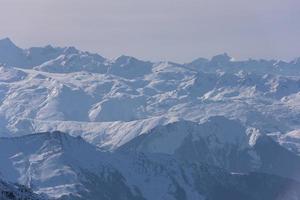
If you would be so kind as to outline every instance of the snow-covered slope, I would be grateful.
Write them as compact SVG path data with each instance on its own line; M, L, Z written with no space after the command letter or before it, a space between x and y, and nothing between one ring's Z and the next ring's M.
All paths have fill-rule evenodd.
M147 199L165 199L172 199L167 187L176 186L168 176L167 172L163 170L156 172L156 162L150 161L142 155L140 157L132 156L121 156L100 152L93 146L85 142L80 138L74 138L59 132L53 133L44 133L26 136L19 138L0 140L0 148L3 153L0 162L2 163L0 167L4 179L21 183L31 188L38 193L44 193L52 197L59 198L68 196L72 199L142 199L147 196ZM190 191L193 189L187 187L187 193L197 195L197 193ZM146 179L150 179L150 182L141 182ZM174 175L174 178L181 179L180 176ZM161 190L156 191L157 187ZM160 158L160 162L164 162Z
M299 64L298 60L284 64L283 73L269 71L270 67L277 69L278 61L276 67L273 61L234 61L227 55L220 55L210 59L198 59L196 63L183 65L170 62L161 62L155 63L139 60L125 55L111 61L98 55L78 50L73 47L58 48L50 46L25 49L19 48L8 39L0 40L0 60L3 64L0 68L0 136L11 136L22 135L35 132L59 130L70 133L75 136L80 135L88 141L101 147L113 150L136 136L146 132L156 126L179 120L188 120L196 122L201 122L212 116L224 116L231 119L238 119L245 125L259 129L263 133L278 133L283 134L300 128L300 109L297 104L300 88L300 79L298 74L293 72L290 68L297 69ZM206 63L204 68L201 63Z
M275 199L285 200L300 199L300 184L294 181L270 175L253 173L247 174L231 174L219 168L200 163L182 163L167 155L134 153L130 154L114 153L104 153L80 138L75 138L63 133L55 132L53 133L43 133L15 138L4 138L0 139L1 164L0 169L4 179L21 183L31 188L38 193L42 193L54 198L75 199L112 199L116 200L121 199L165 199L185 199L189 200L196 199L209 199L216 200L221 198L230 199L247 199L252 200Z
M278 186L283 179L275 178L271 175L238 175L229 173L247 173L253 171L264 172L292 178L299 180L299 162L300 142L298 133L300 129L300 65L299 58L289 62L271 60L256 60L236 61L226 54L218 55L210 59L200 58L191 63L181 64L170 62L155 62L144 61L128 56L124 56L111 60L96 54L81 51L73 47L56 47L48 46L25 49L19 48L10 39L2 39L0 44L0 136L9 137L0 141L0 172L7 181L24 184L39 193L45 193L52 197L60 197L72 195L72 199L83 198L94 199L98 197L118 199L118 194L129 199L199 199L203 196L218 199L211 191L219 189L228 192L224 187L229 184L231 189L240 184L246 184L245 188L234 189L235 194L244 195L253 189L248 184L252 181L262 179L272 179ZM58 132L24 136L32 133L62 131L79 138L74 138ZM272 187L265 193L269 195L275 189ZM247 199L242 196L228 199ZM252 200L261 198L250 195ZM276 199L268 196L263 199Z
M290 132L289 132L285 134L277 134L279 133L270 134L268 135L280 144L285 147L291 151L295 152L296 154L300 155L300 130L295 130Z
M16 46L9 38L5 38L5 39L0 40L0 63L10 66L18 66L24 68L31 68L34 66L39 65L49 60L55 59L57 57L62 54L65 49L66 48L55 48L49 45L44 47L35 47L27 49L22 49Z
M249 127L244 127L240 122L227 119L223 117L212 117L202 124L198 124L194 122L181 121L154 128L146 134L137 137L121 147L118 151L129 152L163 153L173 155L179 160L187 162L194 162L205 163L225 169L231 172L240 173L247 173L252 171L270 173L295 179L300 181L299 171L300 163L300 157L292 152L285 149L275 142L269 137L260 133L257 129Z

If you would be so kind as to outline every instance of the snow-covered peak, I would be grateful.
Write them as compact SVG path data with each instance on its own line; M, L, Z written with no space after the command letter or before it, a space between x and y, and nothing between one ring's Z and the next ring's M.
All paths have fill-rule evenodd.
M144 61L128 56L121 56L116 59L111 61L108 59L101 57L100 55L87 52L83 52L73 47L53 47L49 45L44 47L34 47L27 49L22 49L18 47L8 38L0 39L0 63L9 65L10 66L20 67L29 69L33 68L37 69L40 64L44 66L51 63L59 57L63 55L68 57L72 56L79 57L90 57L82 62L79 58L75 63L69 62L71 66L64 70L58 70L59 66L55 65L50 65L39 70L50 72L71 73L75 71L87 71L99 73L106 73L107 69L103 69L99 70L99 65L105 65L109 68L108 72L129 79L141 77L149 73L154 63L148 61ZM249 72L253 72L261 74L270 73L276 73L286 75L299 75L299 70L294 66L299 66L299 59L289 62L270 60L262 60L264 59L256 60L252 59L241 61L236 61L226 53L214 56L210 59L200 58L190 63L184 64L185 67L192 70L210 72L219 72L217 71L235 73L243 70ZM81 65L89 66L87 67L80 67L76 66L77 62ZM177 65L175 63L169 62L173 65ZM123 72L125 69L127 73ZM154 64L158 65L159 63Z
M27 186L39 193L45 193L52 197L61 197L65 195L69 195L81 186L79 182L79 174L75 174L75 170L82 168L89 169L95 168L100 163L104 162L101 152L98 152L97 148L89 144L79 137L75 138L70 136L67 134L55 131L57 132L48 132L35 134L12 139L6 138L0 138L1 151L5 149L5 153L1 155L0 160L1 164L0 169L3 175L3 178L12 182L17 182Z
M35 192L59 199L87 199L91 200L106 199L123 199L127 200L136 199L156 199L160 200L167 199L174 200L183 197L188 200L197 199L219 199L224 197L228 198L233 195L239 199L246 195L250 194L254 197L262 195L268 199L277 199L278 195L274 195L273 187L278 188L277 193L293 192L291 196L284 200L291 200L295 197L299 197L299 186L297 182L272 175L266 175L258 173L253 174L231 173L217 167L208 165L204 163L188 162L183 162L170 155L146 153L105 153L98 151L91 145L77 138L72 138L66 134L57 132L55 133L45 133L32 135L25 137L0 139L1 162L0 169L3 173L5 178L24 184ZM21 195L26 194L27 199L31 199L31 191L22 186L9 185L0 181L0 191L5 190L16 192ZM57 143L64 144L64 150L57 149ZM286 187L292 184L293 188L286 191ZM36 195L32 195L33 200L38 199ZM270 187L264 188L266 181ZM261 200L261 198L252 198L256 200ZM251 187L255 183L257 187Z
M45 62L38 66L34 67L34 69L41 71L49 72L54 73L62 73L83 72L106 73L107 71L107 65L106 67L105 62L106 61L104 58L97 54L91 54L87 52L82 52L72 47L68 48L65 48L62 53L53 59L50 60Z
M246 133L246 128L242 126L239 122L234 120L230 120L222 116L216 116L210 118L205 122L201 124L189 121L179 121L165 125L157 127L153 129L139 138L134 141L124 145L123 149L129 148L130 149L134 148L140 151L146 152L161 153L173 154L181 148L187 140L189 138L194 141L203 140L207 140L211 149L223 148L228 145L236 146L241 149L248 148L249 138ZM131 144L134 146L136 146L132 148ZM138 143L138 146L135 145Z
M24 51L16 46L9 38L5 38L5 39L0 40L0 63L5 64L11 66L23 66L28 64L26 58Z
M230 181L226 178L234 176L211 167L207 168L203 163L221 167L231 172L246 173L253 171L267 172L300 180L298 174L300 163L299 158L291 151L300 152L299 137L290 131L300 129L300 76L298 68L292 63L269 60L255 60L235 61L226 54L215 56L212 60L200 59L191 64L180 64L172 62L163 62L153 63L126 56L122 56L114 60L109 60L99 55L78 50L73 47L35 47L24 50L14 46L8 41L1 41L8 47L0 53L0 62L7 64L0 67L0 135L9 137L26 135L39 132L43 133L15 138L0 138L0 175L9 181L22 183L40 193L46 193L54 198L66 195L77 195L73 199L82 198L96 200L100 198L117 199L121 196L126 196L130 199L142 196L146 199L172 199L180 191L184 191L187 199L199 199L202 194L194 191L193 182L203 180L202 175L198 180L190 179L186 182L186 174L190 177L206 174L208 169L214 175L204 176L204 180L215 180L226 175L223 181L226 186ZM282 147L269 138L270 133L278 133L275 141L281 141ZM200 164L200 173L190 165ZM214 185L204 186L215 189ZM122 150L128 150L125 155ZM69 135L82 137L74 138ZM118 191L113 190L117 185Z
M151 71L153 63L145 61L139 60L133 57L123 55L114 60L109 67L109 69L108 73L116 75L124 78L131 79L141 78L147 74L149 74Z
M220 54L212 57L213 58L209 61L213 64L218 64L216 65L226 64L232 60L232 56L231 58L227 53L222 53L224 54Z
M250 127L246 127L236 120L229 120L221 116L213 117L200 124L186 121L180 121L162 126L157 127L146 133L136 138L119 148L118 151L125 152L161 153L175 156L179 160L190 163L196 162L205 163L225 169L232 172L238 172L247 173L253 171L258 171L275 174L286 177L292 178L296 180L300 180L300 176L296 174L300 165L300 158L292 152L284 148L262 133L257 129ZM289 162L289 166L285 166L285 162ZM272 152L278 152L274 156ZM278 159L284 161L278 163Z
M10 38L3 38L5 39L0 39L0 48L3 49L4 49L4 48L9 50L10 49L14 48L18 48L11 40Z
M115 63L122 64L126 64L132 61L134 61L132 62L139 60L135 58L130 56L124 55L122 55L118 57L114 60Z
M258 74L271 74L295 76L300 76L299 71L295 66L299 65L296 58L294 61L288 62L280 60L274 60L256 59L240 60L236 60L224 53L219 55L214 56L211 60L203 59L197 59L190 63L185 64L186 67L199 71L214 73L219 71L223 72L232 73L236 73L242 70L243 71L250 72Z
M200 65L205 64L209 62L209 59L200 57L201 58L198 58L193 61L192 62L192 63Z
M78 51L75 47L66 47L63 52L65 54L78 54L79 53L79 49Z

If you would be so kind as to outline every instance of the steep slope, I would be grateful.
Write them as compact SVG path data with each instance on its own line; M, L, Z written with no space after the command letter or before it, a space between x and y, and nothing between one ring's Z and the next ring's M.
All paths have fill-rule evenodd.
M0 40L0 63L8 66L12 66L26 68L33 68L33 67L41 64L49 60L54 59L64 52L64 48L55 48L49 45L44 47L34 47L27 49L22 49L16 46L9 38L5 38L5 39Z
M0 180L0 199L3 200L45 200L48 198L43 197L33 193L32 191L24 186L17 184L13 184Z
M105 63L105 59L99 55L86 52L82 52L78 50L73 47L66 47L68 48L64 48L62 52L53 59L50 59L45 61L41 64L33 68L40 71L52 72L53 73L66 73L82 71L86 71L100 73L106 73L108 69L108 67Z
M35 192L44 193L51 197L67 199L138 199L205 199L216 200L222 198L229 199L233 198L254 200L273 199L287 200L300 199L300 186L297 182L270 175L258 174L238 175L228 173L221 169L203 164L189 163L182 164L168 155L156 154L129 154L107 153L100 152L96 148L79 138L74 138L60 132L44 133L14 138L0 138L1 163L0 168L4 179L8 180L17 181L31 187Z
M54 133L44 133L11 139L1 139L0 145L1 152L5 152L0 158L1 165L0 169L3 175L6 180L17 181L26 185L39 193L44 193L55 198L86 199L144 199L144 195L148 199L175 199L168 187L173 187L175 191L178 179L183 184L182 177L177 177L174 173L173 178L169 177L169 170L158 170L161 167L168 167L163 163L157 163L142 155L123 156L100 152L94 147L85 142L79 138L73 138L65 134L58 132ZM185 187L187 193L197 195L191 188ZM163 162L163 160L157 159L157 162ZM148 179L150 181L143 182Z
M120 56L112 62L108 72L115 75L126 78L131 79L142 77L147 74L151 73L153 63L149 62L142 61L132 57L126 56Z
M112 151L137 136L145 133L156 126L180 120L186 120L198 123L204 121L213 116L223 116L227 118L240 120L245 126L259 129L261 133L280 135L274 138L280 140L280 144L288 144L288 139L284 134L300 129L300 116L299 97L300 89L299 66L299 58L290 62L261 60L236 61L226 54L218 55L210 59L200 59L190 64L181 64L170 62L160 62L154 63L127 56L122 56L114 60L109 60L97 54L81 51L73 47L54 47L50 46L21 49L8 39L0 40L0 63L4 63L0 68L0 136L19 136L35 132L61 130L76 136L80 135L86 140L104 149ZM293 145L294 150L299 152L298 140L294 140Z
M289 132L285 134L270 134L268 135L276 141L277 141L283 146L299 155L300 155L300 130L296 130Z
M262 134L256 129L245 127L237 121L227 119L223 117L212 117L202 124L198 124L194 122L182 121L169 124L152 129L149 133L139 136L119 148L119 151L128 152L133 152L162 153L173 155L179 160L187 162L194 162L205 163L226 169L231 172L242 173L247 173L253 171L269 173L300 180L300 157L284 148L267 136Z
M162 117L172 120L178 118L199 122L211 116L219 115L242 120L244 124L258 128L267 133L278 132L285 133L299 128L299 110L297 106L297 94L299 90L299 78L268 76L260 76L253 74L240 74L236 75L226 74L221 75L215 74L197 73L169 63L161 63L153 68L152 74L145 75L145 79L137 79L129 80L113 75L82 72L70 73L55 73L41 72L34 70L26 70L9 67L2 67L0 76L1 102L0 106L1 130L1 135L19 135L34 132L53 130L53 126L61 128L57 130L73 133L85 132L84 138L90 141L92 136L88 138L88 133L95 136L94 126L107 129L105 137L115 137L110 135L119 133L108 131L112 124L120 124L124 127L132 123L143 120L146 127L147 123L158 117ZM76 128L78 123L83 127L90 127L88 131L81 129L67 130L66 126L71 127L71 123ZM100 146L110 141L95 141ZM50 127L46 124L56 124ZM136 136L140 133L132 133Z
M13 66L25 66L28 64L27 61L26 56L23 49L22 49L18 47L8 38L5 38L0 40L0 63L3 64Z
M53 197L59 197L73 193L75 193L76 189L82 187L79 180L79 174L76 173L72 165L72 162L76 163L78 171L82 165L91 168L96 167L92 164L96 161L92 160L98 157L100 161L101 156L96 156L97 152L93 147L88 145L79 138L73 138L59 132L54 133L43 133L35 135L26 136L22 138L5 139L1 139L1 152L6 152L0 157L1 167L1 171L4 179L24 184L39 193L44 193L44 192Z

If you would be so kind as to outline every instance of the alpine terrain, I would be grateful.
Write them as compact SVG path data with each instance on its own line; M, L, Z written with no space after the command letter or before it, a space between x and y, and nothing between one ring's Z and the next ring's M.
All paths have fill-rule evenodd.
M289 61L259 59L236 60L225 53L217 55L210 59L199 58L189 63L180 64L169 61L156 62L146 61L124 55L114 59L107 59L97 54L78 50L74 47L57 47L49 46L21 49L8 38L0 40L0 200L196 200L300 200L300 58Z

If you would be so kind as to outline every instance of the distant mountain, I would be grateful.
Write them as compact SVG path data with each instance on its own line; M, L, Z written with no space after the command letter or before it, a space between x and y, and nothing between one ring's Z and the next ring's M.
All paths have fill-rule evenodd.
M86 71L100 73L110 73L127 78L136 78L151 72L151 66L156 63L142 61L132 57L126 56L121 56L115 60L111 60L104 58L100 55L81 51L73 47L53 47L50 45L43 47L34 47L27 49L18 48L9 38L0 39L0 62L4 65L26 68L34 68L38 70L55 73L68 73L78 71ZM289 62L278 60L251 59L242 61L237 61L225 53L212 57L211 59L199 58L189 63L184 64L183 66L197 71L210 72L216 72L221 71L235 73L240 71L260 73L263 74L268 73L294 76L295 75L300 75L299 69L300 67L300 58L296 58Z
M231 174L219 168L204 164L188 163L182 163L167 155L161 154L149 154L135 153L131 154L105 153L100 151L80 138L74 138L60 132L44 133L15 138L0 139L1 163L0 170L6 180L18 181L37 192L46 194L50 197L68 199L150 199L210 199L214 200L221 199L241 199L258 200L268 199L291 200L300 198L300 184L294 181L270 175L256 173L244 174Z
M5 38L5 39L0 40L0 63L6 65L11 66L15 66L25 68L31 68L34 66L39 65L49 60L54 59L63 53L64 49L62 48L55 48L49 45L44 47L35 47L27 49L22 49L16 46L9 38Z
M170 62L162 62L154 63L127 56L122 56L114 60L106 59L99 55L80 51L73 47L62 48L49 46L24 49L19 48L8 39L2 39L0 43L0 63L7 63L0 67L0 135L5 136L21 135L36 132L58 130L66 132L76 136L80 134L88 141L101 147L113 150L137 136L148 131L156 126L181 119L190 121L199 122L213 116L224 116L228 118L241 120L244 125L256 128L265 134L283 134L300 129L300 107L297 102L300 91L300 77L297 70L289 72L289 68L298 69L299 58L287 64L284 70L279 72L277 65L284 66L282 61L251 60L245 61L236 61L225 53L214 57L210 60L202 58L192 63L183 65ZM277 70L269 70L270 67ZM288 76L282 74L294 75Z
M240 71L244 71L249 73L270 74L277 74L293 76L295 75L300 76L299 68L300 68L299 58L296 58L295 60L288 62L280 60L270 60L260 59L258 60L252 59L241 61L237 61L232 58L228 54L224 53L219 55L214 56L211 60L200 58L186 64L187 68L193 69L197 71L212 72L212 73L217 72L225 72L236 73Z
M0 176L5 182L22 184L39 194L44 193L56 199L206 199L210 200L229 199L299 199L299 188L300 148L300 65L299 58L289 62L274 60L253 60L237 61L227 54L217 55L210 59L200 58L190 63L184 64L164 61L160 62L145 61L124 55L112 60L93 53L78 50L74 47L56 47L48 46L23 49L16 46L9 38L0 41L0 137L5 137L0 140ZM44 132L36 135L30 134Z
M25 66L28 64L27 61L26 57L25 52L24 50L16 46L9 38L5 38L5 39L0 40L0 63L12 66Z

